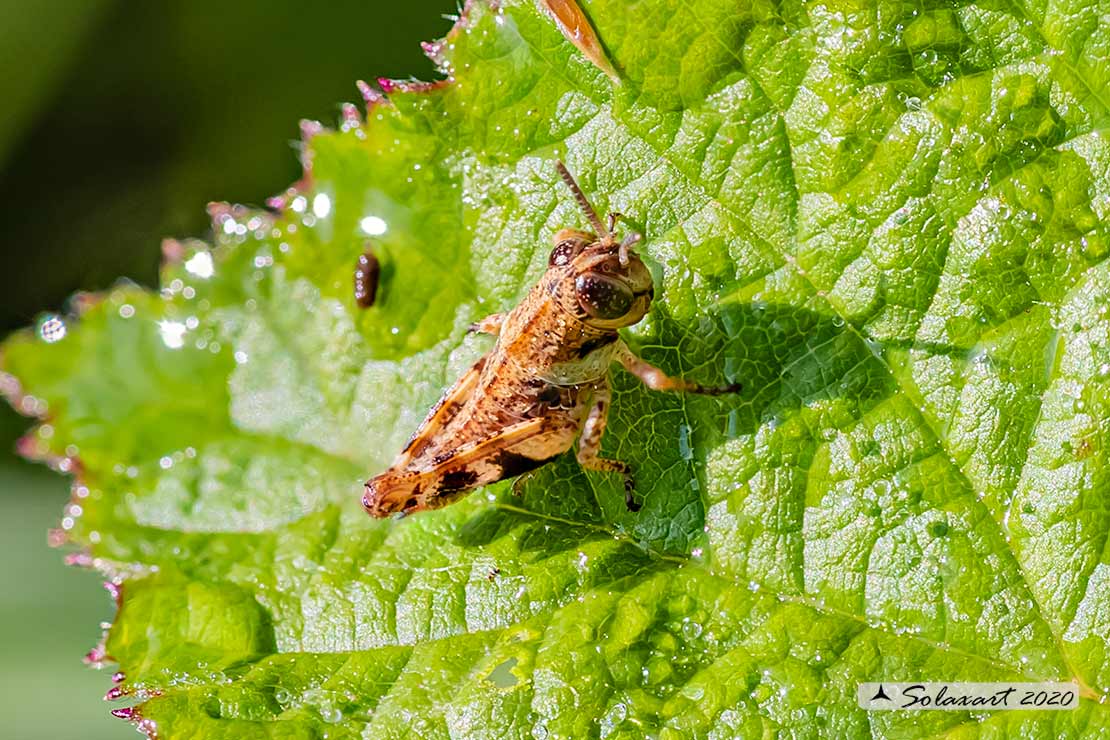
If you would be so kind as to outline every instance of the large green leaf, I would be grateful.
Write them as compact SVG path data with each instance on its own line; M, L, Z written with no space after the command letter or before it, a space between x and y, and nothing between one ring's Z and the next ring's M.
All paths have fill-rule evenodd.
M12 337L4 346L5 384L19 409L46 416L24 448L78 474L62 530L123 592L104 650L127 676L115 693L146 699L132 715L161 738L522 737L1101 737L1110 732L1110 644L1110 349L1109 7L1095 3L952 3L597 0L583 4L623 79L619 86L588 62L529 1L473 4L436 53L451 81L434 85L383 83L390 97L305 142L306 181L284 196L281 214L214 208L215 246L171 243L160 296L129 287L78 303L82 316ZM568 455L527 480L519 499L502 483L448 508L398 521L372 521L359 508L361 482L386 464L443 389L491 343L464 333L468 322L513 305L543 271L551 233L582 220L552 167L562 157L602 209L620 210L647 237L643 252L660 274L655 309L628 337L650 361L703 382L743 381L741 396L711 399L649 393L622 372L604 452L634 465L644 510L627 512L618 480L582 472ZM1075 712L864 713L854 701L861 680L1077 680L1083 699ZM368 234L383 230L376 248L385 268L379 305L356 308L350 275Z

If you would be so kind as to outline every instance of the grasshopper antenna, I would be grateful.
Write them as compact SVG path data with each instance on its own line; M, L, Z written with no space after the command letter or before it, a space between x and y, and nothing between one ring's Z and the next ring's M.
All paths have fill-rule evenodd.
M619 245L618 257L621 267L627 267L629 263L629 249L642 240L642 235L638 233L630 233Z
M592 206L570 172L561 161L556 161L556 167L561 177L571 191L580 207L593 227L599 235L607 239L611 238L610 230L605 227Z

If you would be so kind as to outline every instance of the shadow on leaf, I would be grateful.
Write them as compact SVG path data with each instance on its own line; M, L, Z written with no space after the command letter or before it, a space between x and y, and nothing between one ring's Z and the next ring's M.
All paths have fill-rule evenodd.
M669 554L687 554L705 538L705 461L710 451L727 440L773 432L804 409L836 400L852 408L869 407L893 391L892 379L861 338L840 319L782 304L726 304L692 322L678 322L661 306L653 310L654 333L635 343L640 356L666 370L711 386L739 382L744 386L737 395L717 397L660 393L648 390L622 369L613 370L614 402L602 448L603 455L632 464L637 498L644 506L638 514L626 510L621 482L614 476L583 472L570 452L515 483L519 499L502 492L503 506L481 512L465 525L459 541L470 545L486 544L531 520L528 549L536 553L601 536L626 535L646 549Z

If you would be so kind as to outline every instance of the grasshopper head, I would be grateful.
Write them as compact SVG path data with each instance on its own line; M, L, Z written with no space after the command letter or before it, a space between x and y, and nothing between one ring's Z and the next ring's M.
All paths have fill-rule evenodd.
M631 247L640 239L640 234L631 234L619 243L610 236L599 238L578 232L573 236L558 241L549 258L549 268L563 269L552 293L563 309L588 325L604 329L615 329L633 325L641 320L649 310L653 294L653 283L650 271Z
M566 229L555 234L554 247L549 258L549 269L561 271L552 285L552 295L562 308L586 324L603 329L615 329L633 325L641 320L648 312L653 295L653 283L650 271L632 248L643 238L635 232L620 240L611 232L620 214L610 214L608 228L603 224L571 175L560 161L557 165L560 174L572 191L597 234Z

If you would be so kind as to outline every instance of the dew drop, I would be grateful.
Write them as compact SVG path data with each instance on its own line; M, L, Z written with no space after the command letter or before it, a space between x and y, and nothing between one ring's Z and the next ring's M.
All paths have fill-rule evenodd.
M51 314L47 316L40 322L38 332L43 341L47 343L54 343L59 341L66 336L67 330L65 323L59 316Z
M376 236L384 234L388 230L388 226L384 219L374 215L370 215L360 219L360 229L366 234L372 236Z
M214 264L210 253L206 251L199 251L184 263L185 270L192 274L203 279L211 278L214 273Z
M681 692L682 696L695 701L702 699L704 696L704 689L700 686L685 686Z
M733 409L728 412L726 427L726 436L730 439L734 439L739 436L739 413L737 409Z
M692 641L700 637L703 631L703 626L697 622L688 620L683 623L682 630L683 636L688 640Z
M164 344L167 348L174 349L179 349L184 346L184 337L187 330L187 324L178 321L162 320L158 322L159 333Z
M679 426L679 448L680 456L685 460L691 460L693 456L692 450L689 439L690 429L688 425L683 424Z
M618 701L606 714L601 723L601 736L606 737L613 733L627 718L628 712L626 705Z
M949 532L949 526L946 522L940 521L936 521L929 525L929 532L935 537L943 537Z

